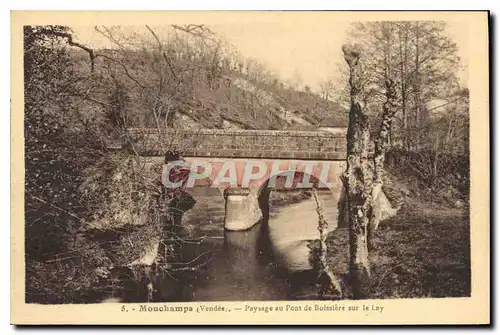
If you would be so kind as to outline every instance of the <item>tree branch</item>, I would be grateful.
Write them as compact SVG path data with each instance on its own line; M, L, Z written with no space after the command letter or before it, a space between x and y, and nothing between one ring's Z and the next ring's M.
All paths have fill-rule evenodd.
M140 87L144 89L145 88L147 88L143 85L135 78L130 74L127 67L121 62L111 57L104 54L97 54L96 53L95 58L100 57L104 58L121 66L125 72L126 76L130 78L136 84Z
M156 40L158 44L160 50L166 62L169 67L170 71L177 82L179 80L168 57L163 49L161 42L155 32L147 25L146 24L146 28L149 30Z
M91 72L94 72L96 55L93 49L90 48L73 40L73 36L69 33L62 32L51 30L49 30L45 33L49 34L67 39L69 45L72 46L77 47L87 52L89 55L90 60L91 64Z
M209 40L215 43L218 41L204 33L208 32L211 36L215 34L208 28L207 28L202 24L200 25L190 24L183 27L178 25L171 25L174 29L179 30L197 37L201 38L206 45L206 40Z

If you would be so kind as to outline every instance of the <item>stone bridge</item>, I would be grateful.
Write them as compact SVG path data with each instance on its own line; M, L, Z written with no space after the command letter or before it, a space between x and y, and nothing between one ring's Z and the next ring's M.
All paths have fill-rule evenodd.
M154 129L129 129L128 133L135 143L140 143L137 149L139 154L143 156L164 156L165 150L181 150L184 157L248 158L283 159L318 160L333 161L346 159L346 128L339 128L329 131L285 131L263 130L234 130L212 129L169 129L161 131Z
M272 189L312 188L313 182L317 187L330 189L336 206L343 203L342 187L339 176L345 170L346 148L346 129L336 129L329 131L274 131L268 130L172 129L158 131L157 129L129 129L126 142L130 149L146 159L167 163L165 155L169 151L177 151L182 154L183 164L189 168L189 178L181 187L209 186L219 188L226 201L225 229L235 231L249 229L263 218L269 215L269 194ZM179 187L167 179L163 178L164 184L168 187ZM163 168L169 170L162 175L169 175L171 164L165 164ZM343 222L339 222L339 226L344 226Z

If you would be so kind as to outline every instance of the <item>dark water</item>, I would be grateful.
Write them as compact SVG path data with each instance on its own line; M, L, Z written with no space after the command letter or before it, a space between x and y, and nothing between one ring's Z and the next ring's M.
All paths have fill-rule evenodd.
M283 300L288 298L288 286L286 282L287 277L277 275L275 266L263 250L258 248L262 225L262 223L245 232L226 232L224 240L220 240L216 243L207 243L200 246L201 251L209 250L210 254L209 264L197 273L192 274L190 278L186 278L189 283L188 295L183 297L188 300L199 301L234 300Z
M307 262L309 253L306 241L318 237L315 202L311 199L292 204L279 206L271 206L269 221L259 223L247 231L239 232L224 231L224 200L218 189L198 188L190 192L197 202L193 209L186 213L182 223L185 236L194 242L181 245L179 263L195 267L197 271L181 271L168 274L160 274L155 283L154 301L219 301L242 300L287 300L306 299L316 292L315 282L316 276ZM326 210L326 217L335 222L336 213Z

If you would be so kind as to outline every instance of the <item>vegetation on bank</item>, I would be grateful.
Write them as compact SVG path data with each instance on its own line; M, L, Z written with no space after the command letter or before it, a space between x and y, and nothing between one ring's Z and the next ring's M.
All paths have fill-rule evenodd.
M430 104L444 96L458 96L453 101L461 101L462 107L457 104L455 112L468 114L468 90L461 85L457 72L458 61L457 46L446 33L446 25L441 22L419 21L414 22L405 21L401 22L362 22L354 25L353 39L341 47L348 68L350 108L347 135L347 166L341 177L344 185L348 210L349 230L349 286L353 299L366 299L372 296L371 289L373 282L370 255L374 248L374 236L383 217L380 203L386 170L385 161L388 151L396 145L404 148L406 157L417 158L413 163L422 163L416 171L421 173L420 177L431 185L435 184L438 173L439 157L444 155L441 150L448 148L453 154L468 153L468 122L459 122L459 129L452 125L452 117L448 117L448 128L443 127L442 119L433 123ZM370 130L370 119L378 114L379 125L376 131ZM397 114L401 114L402 122L399 129L392 126ZM392 216L397 213L389 207L386 212ZM394 137L399 138L400 144L394 142ZM320 215L318 226L322 226Z
M455 159L447 161L446 166L438 169L431 179L422 177L423 173L419 169L427 158L398 150L391 150L388 155L389 159L384 182L383 190L392 204L402 204L401 208L396 215L381 222L372 239L373 246L370 250L369 258L371 270L369 293L370 298L390 299L401 298L418 298L465 297L471 295L471 281L469 193L468 166ZM350 279L349 268L349 235L348 228L338 228L330 233L327 239L327 263L331 265L333 273L341 278L344 298L354 298L349 284Z
M396 216L382 223L380 228L373 238L374 248L370 254L371 273L370 298L414 298L465 297L471 295L470 248L470 237L469 214L468 209L439 205L419 198L407 202ZM341 275L344 281L348 280L348 255L346 251L348 247L348 229L338 229L330 234L328 238L328 260L334 269L334 273ZM351 293L349 291L345 293L349 297Z

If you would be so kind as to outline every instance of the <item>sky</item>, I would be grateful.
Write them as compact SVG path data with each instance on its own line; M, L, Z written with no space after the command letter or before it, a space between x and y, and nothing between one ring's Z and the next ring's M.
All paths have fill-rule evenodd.
M319 88L319 81L338 78L338 67L344 65L341 49L341 45L346 41L351 22L340 20L320 20L311 15L310 19L302 19L300 23L289 20L263 20L259 22L249 21L207 24L212 30L223 37L237 49L245 57L255 58L262 62L285 81L300 79L302 86L307 84L315 90ZM456 20L448 22L447 32L457 44L462 64L465 68L468 57L468 41L469 37L467 24L462 21ZM94 26L72 26L78 41L96 47L108 46L105 38L94 30ZM128 26L121 29L130 33L148 33L144 26ZM160 37L167 35L167 26L154 28ZM462 83L467 84L467 70L462 70L459 74Z

